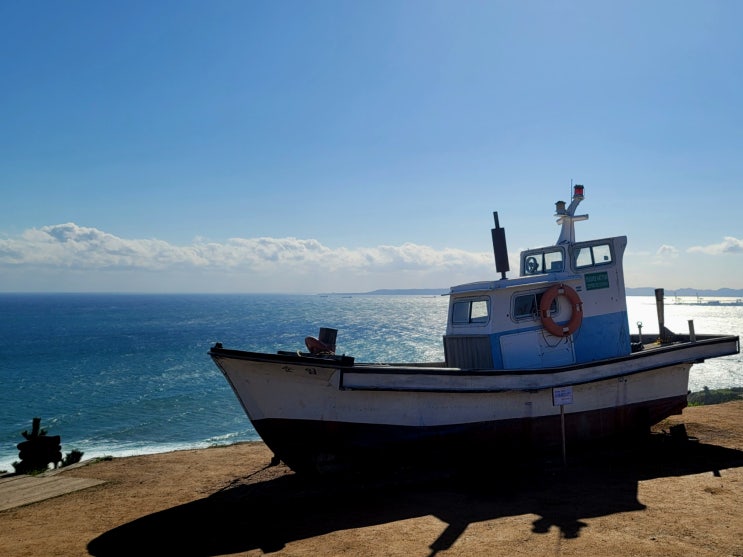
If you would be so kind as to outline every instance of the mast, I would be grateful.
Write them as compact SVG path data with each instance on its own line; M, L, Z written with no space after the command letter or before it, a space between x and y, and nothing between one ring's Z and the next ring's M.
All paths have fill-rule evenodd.
M574 222L587 220L589 215L575 215L575 211L580 203L584 198L584 186L576 184L573 189L573 194L571 204L566 209L564 200L556 202L556 210L555 214L558 218L556 223L561 225L561 231L558 239L557 244L571 244L575 242L575 233Z

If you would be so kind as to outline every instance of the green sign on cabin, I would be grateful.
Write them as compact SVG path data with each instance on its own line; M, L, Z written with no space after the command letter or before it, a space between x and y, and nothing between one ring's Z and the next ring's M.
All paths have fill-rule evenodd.
M584 275L586 288L588 290L601 289L605 288L609 288L609 281L607 272L601 272L597 273L591 273Z

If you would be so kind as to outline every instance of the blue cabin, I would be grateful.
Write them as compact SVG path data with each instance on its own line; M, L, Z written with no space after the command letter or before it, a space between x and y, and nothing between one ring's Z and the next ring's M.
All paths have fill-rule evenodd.
M579 242L575 241L574 222L587 219L589 215L575 215L575 210L584 197L583 186L575 185L571 205L567 209L562 201L556 202L557 223L561 225L561 232L556 245L522 251L519 278L505 279L508 263L503 229L498 226L497 214L493 237L497 270L503 274L500 280L472 283L451 287L447 326L444 342L446 364L451 367L474 369L539 369L591 362L630 354L631 348L622 260L628 238L622 236Z

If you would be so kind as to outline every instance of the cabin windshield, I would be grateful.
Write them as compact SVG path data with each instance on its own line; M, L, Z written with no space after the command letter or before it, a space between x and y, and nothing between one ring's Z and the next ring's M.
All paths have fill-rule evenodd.
M575 265L576 269L610 264L613 260L610 243L602 243L600 244L576 247L574 250Z
M524 275L528 275L541 274L555 272L560 272L564 270L564 259L563 250L559 248L551 248L532 252L527 252L524 256L522 264Z
M462 325L474 323L483 324L487 323L489 319L489 304L487 298L479 298L457 301L453 302L451 314L452 324L457 325Z

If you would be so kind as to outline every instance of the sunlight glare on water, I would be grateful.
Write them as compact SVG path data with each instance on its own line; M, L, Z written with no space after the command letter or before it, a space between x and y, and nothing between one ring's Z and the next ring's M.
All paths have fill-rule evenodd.
M743 305L723 305L695 304L696 298L681 298L678 303L666 297L663 312L665 327L676 333L689 334L689 320L693 321L695 334L724 334L743 337ZM699 391L706 387L713 388L743 387L743 356L738 354L708 360L703 363L694 365L691 370L688 388L692 391ZM657 335L659 330L658 321L658 313L655 298L651 296L644 297L628 297L628 316L631 333L638 333L637 323L641 321L643 336L648 335L648 340Z

